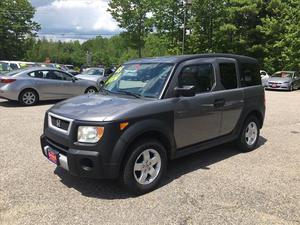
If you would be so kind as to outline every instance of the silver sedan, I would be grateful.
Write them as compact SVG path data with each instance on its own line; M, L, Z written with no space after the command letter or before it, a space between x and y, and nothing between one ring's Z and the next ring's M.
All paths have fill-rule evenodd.
M83 80L75 77L63 71L57 69L47 68L42 68L31 68L20 70L13 71L8 73L4 76L0 76L0 98L17 101L24 105L32 105L37 104L39 100L53 100L64 99L79 95L86 93L93 93L98 92L97 83L93 81Z

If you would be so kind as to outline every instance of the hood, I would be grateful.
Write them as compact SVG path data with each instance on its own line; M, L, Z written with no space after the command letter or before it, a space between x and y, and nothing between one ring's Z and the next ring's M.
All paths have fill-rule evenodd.
M77 120L90 121L98 121L98 122L114 120L120 113L128 111L149 101L140 99L123 98L118 96L113 96L98 94L93 94L89 95L84 95L69 99L61 102L53 106L50 110L52 113L69 118Z
M267 80L270 82L282 82L280 83L288 82L292 81L292 78L288 78L276 77L271 77Z

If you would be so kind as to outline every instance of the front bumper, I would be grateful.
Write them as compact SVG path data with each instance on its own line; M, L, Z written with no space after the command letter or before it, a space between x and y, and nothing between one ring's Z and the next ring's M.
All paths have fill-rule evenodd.
M265 86L265 89L272 90L290 90L290 85L288 84L278 84L275 86L271 85L273 84L267 84L269 85Z
M42 152L45 157L47 157L47 153L48 149L54 150L59 153L58 166L64 169L73 175L83 177L93 178L100 179L114 179L118 177L118 172L119 166L105 162L99 152L95 151L91 151L76 149L66 148L63 146L54 142L48 138L43 134L40 139L41 141Z

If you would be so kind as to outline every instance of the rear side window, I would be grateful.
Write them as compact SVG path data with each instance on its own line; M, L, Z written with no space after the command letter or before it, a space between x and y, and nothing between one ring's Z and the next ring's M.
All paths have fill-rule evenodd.
M18 64L12 63L11 62L10 67L14 70L19 69L17 65Z
M27 74L31 77L38 78L45 78L46 77L47 71L34 71Z
M233 89L237 88L237 82L236 67L234 63L221 63L219 64L220 72L220 76L221 82L225 90L226 89Z
M241 66L241 85L244 87L252 86L261 85L261 79L259 70L259 66L257 64L247 63L242 63Z
M214 76L214 72L212 64L201 64L197 65L193 65L184 67L180 74L179 79L179 85L180 87L187 86L194 86L195 88L196 93L200 93L207 92L211 90L215 82Z

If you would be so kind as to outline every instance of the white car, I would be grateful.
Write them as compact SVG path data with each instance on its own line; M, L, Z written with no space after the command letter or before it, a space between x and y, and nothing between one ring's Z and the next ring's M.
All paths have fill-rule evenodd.
M270 76L266 71L262 70L260 70L261 80L262 80L262 84L264 87L268 86L268 81L270 77Z
M6 63L11 70L15 70L28 67L35 66L36 64L32 62L18 61L0 61L2 63Z

